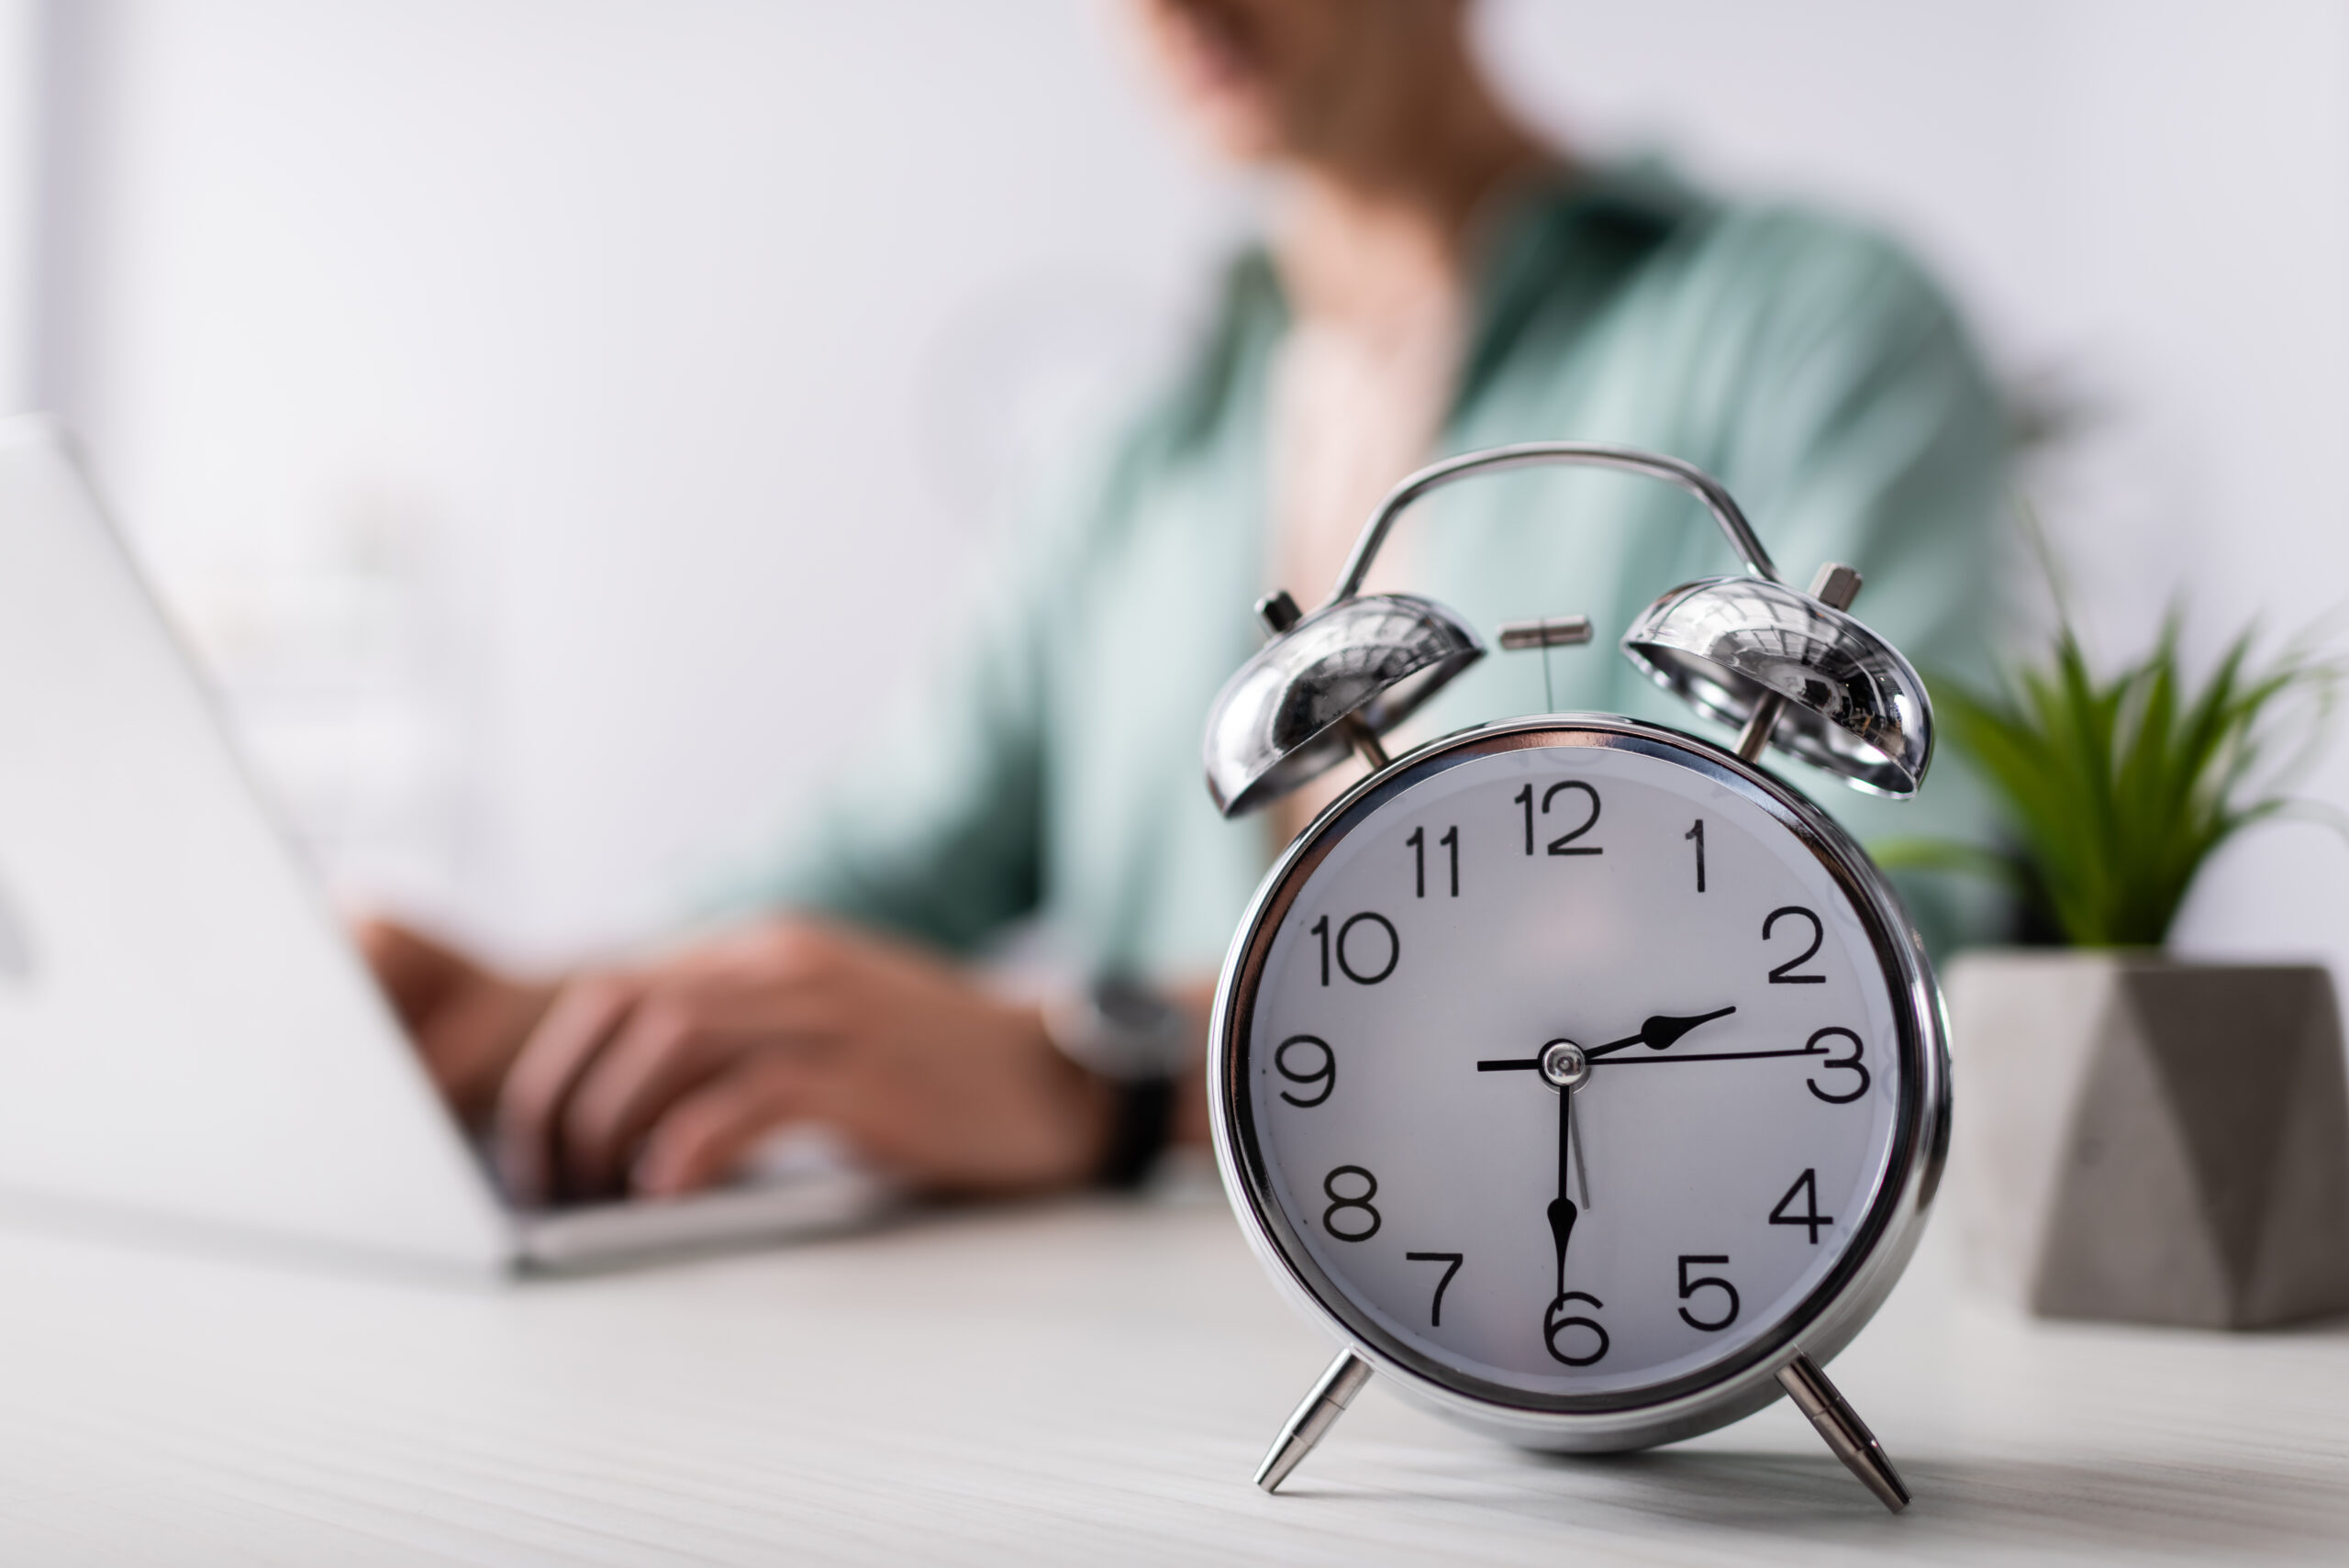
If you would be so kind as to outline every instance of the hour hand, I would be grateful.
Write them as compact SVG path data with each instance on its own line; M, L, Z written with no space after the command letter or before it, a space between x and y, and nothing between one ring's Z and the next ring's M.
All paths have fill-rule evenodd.
M1734 1013L1737 1009L1731 1006L1703 1014L1681 1016L1653 1015L1645 1019L1638 1033L1586 1050L1586 1056L1597 1058L1639 1044L1655 1051L1667 1049L1698 1027Z

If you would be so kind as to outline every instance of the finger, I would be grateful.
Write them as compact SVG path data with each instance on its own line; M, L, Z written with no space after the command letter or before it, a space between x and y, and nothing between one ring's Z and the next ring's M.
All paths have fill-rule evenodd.
M635 976L605 973L584 977L563 987L525 1041L498 1095L495 1114L495 1150L502 1175L514 1197L528 1204L553 1200L562 1162L556 1142L563 1106L587 1067L610 1040L642 995L643 982Z
M678 1196L724 1181L762 1141L782 1127L822 1118L824 1073L805 1062L778 1057L757 1060L713 1079L675 1101L654 1123L631 1170L631 1187L642 1196Z
M413 1029L431 1012L473 967L454 951L394 920L364 917L352 928L353 942L402 1022Z
M434 939L390 919L362 917L351 928L354 940L451 1108L471 1127L484 1121L499 1083L522 1041L551 998L553 988L542 984L524 983L489 970Z
M566 1182L583 1191L607 1191L618 1181L627 1151L675 1099L725 1070L745 1038L713 1028L706 1012L693 998L665 987L642 999L616 1030L609 1044L585 1065L562 1110L558 1141Z
M804 1052L818 1049L835 1037L838 1010L826 986L788 972L703 972L684 976L665 968L656 987L640 1001L606 1050L597 1054L568 1098L559 1141L567 1173L587 1190L605 1190L618 1180L631 1149L671 1103L740 1061L748 1052Z
M446 1001L413 1033L420 1057L451 1108L469 1126L479 1127L488 1119L501 1084L540 1017L549 1006L554 992L548 986L494 983L466 988Z

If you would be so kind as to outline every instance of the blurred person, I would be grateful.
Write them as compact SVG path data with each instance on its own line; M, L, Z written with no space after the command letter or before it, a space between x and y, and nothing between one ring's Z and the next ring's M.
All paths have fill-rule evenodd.
M1928 669L1981 670L2003 443L1994 395L1951 306L1899 250L1863 229L1798 209L1719 201L1652 165L1597 163L1541 142L1504 106L1471 57L1465 0L1130 0L1141 35L1184 117L1225 160L1266 172L1275 195L1270 239L1230 266L1213 320L1184 373L1077 473L1004 563L972 630L889 742L838 784L729 924L652 959L538 981L505 976L408 929L375 923L362 934L379 976L457 1111L491 1133L507 1181L525 1200L677 1195L725 1179L770 1134L801 1123L830 1127L871 1162L931 1193L1008 1194L1133 1177L1164 1141L1206 1139L1202 1073L1136 1087L1081 1066L1053 1008L1001 995L972 957L1019 921L1050 921L1096 977L1152 987L1197 1054L1214 971L1271 853L1345 777L1252 822L1220 820L1200 783L1199 727L1214 693L1260 641L1250 606L1270 586L1321 598L1372 507L1395 480L1440 454L1508 441L1578 438L1668 451L1722 477L1793 574L1841 559L1866 573L1865 617ZM1733 564L1684 496L1629 479L1549 473L1453 491L1405 523L1372 584L1428 593L1482 624L1576 611L1618 627L1665 587ZM1535 661L1487 660L1453 684L1414 726L1424 734L1546 706L1686 718L1624 663L1595 653L1560 658L1553 702ZM1972 805L1948 769L1900 826L1945 828ZM1812 781L1865 839L1893 819Z

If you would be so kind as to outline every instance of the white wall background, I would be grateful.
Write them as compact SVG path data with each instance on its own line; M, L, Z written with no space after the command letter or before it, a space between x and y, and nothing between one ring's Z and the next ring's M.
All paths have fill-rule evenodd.
M1054 448L1176 339L1204 269L1245 219L1246 195L1188 158L1155 117L1108 0L870 0L853 6L760 0L52 0L41 304L38 358L36 391L85 430L113 495L208 651L291 810L347 885L406 896L514 951L553 954L649 929L687 879L779 820L937 638L975 549ZM2173 591L2187 589L2205 640L2254 615L2295 627L2349 596L2349 506L2325 482L2349 427L2349 7L2339 0L1493 0L1482 21L1493 63L1541 121L1592 147L1662 146L1709 178L1869 211L1915 241L1968 303L2008 375L2061 388L2093 413L2089 435L2034 484L2104 643L2129 652ZM2232 852L2198 894L2184 936L2193 949L2349 956L2349 847L2287 827ZM2349 806L2349 747L2310 785Z
M36 285L41 145L42 8L39 0L0 0L0 407L19 407L33 398L36 381Z

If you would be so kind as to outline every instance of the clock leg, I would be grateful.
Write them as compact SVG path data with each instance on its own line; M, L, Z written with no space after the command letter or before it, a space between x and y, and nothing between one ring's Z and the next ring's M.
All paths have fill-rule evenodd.
M1816 1363L1807 1354L1799 1353L1778 1373L1778 1380L1794 1402L1822 1436L1829 1447L1889 1510L1897 1514L1909 1505L1910 1495L1876 1439Z
M1330 1429L1371 1376L1371 1365L1350 1351L1341 1351L1287 1421L1256 1473L1255 1483L1269 1494L1276 1490Z

